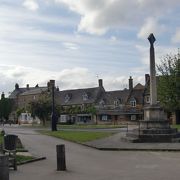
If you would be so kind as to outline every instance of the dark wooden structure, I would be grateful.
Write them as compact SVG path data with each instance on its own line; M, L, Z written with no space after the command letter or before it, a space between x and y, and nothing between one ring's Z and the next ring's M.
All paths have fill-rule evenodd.
M13 135L12 135L8 134L10 135L6 135L4 136L3 149L3 153L8 155L9 159L9 167L13 167L15 171L16 170L17 170L16 154L16 144L18 137L19 136Z

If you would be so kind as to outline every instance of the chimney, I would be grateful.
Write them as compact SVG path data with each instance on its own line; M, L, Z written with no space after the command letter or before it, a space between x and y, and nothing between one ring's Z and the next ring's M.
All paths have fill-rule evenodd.
M150 79L150 75L149 74L145 74L145 84L147 84L147 83Z
M101 79L98 80L99 84L99 87L103 87L103 80Z
M55 86L55 80L51 80L47 83L48 91L51 91L53 86L54 88Z
M19 84L17 82L15 85L15 90L18 90L19 88Z
M55 80L50 80L50 87L55 87Z
M129 82L129 90L132 90L133 88L133 80L131 76L130 75Z
M26 87L27 90L29 90L29 84L27 84Z

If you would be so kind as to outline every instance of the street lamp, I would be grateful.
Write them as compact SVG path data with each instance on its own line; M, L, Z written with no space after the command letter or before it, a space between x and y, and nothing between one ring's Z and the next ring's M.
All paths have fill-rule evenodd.
M50 80L50 86L52 89L51 88L52 94L52 107L51 122L51 130L53 131L57 131L57 122L58 118L56 113L55 110L55 99L54 95L55 87L55 81L54 80Z

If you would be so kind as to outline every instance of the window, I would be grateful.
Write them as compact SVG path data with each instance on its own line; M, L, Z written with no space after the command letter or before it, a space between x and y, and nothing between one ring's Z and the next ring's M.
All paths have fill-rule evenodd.
M104 107L105 103L106 102L102 99L99 103L100 107Z
M131 115L131 120L135 120L134 121L136 120L136 115Z
M83 100L83 101L87 101L89 98L88 99L88 94L84 92L82 96Z
M118 106L122 105L122 100L120 99L116 99L114 102L114 106L116 107L120 107Z
M103 121L107 121L108 120L108 116L106 115L102 115L101 120Z
M131 108L132 107L136 107L136 102L135 98L132 98L130 101Z
M66 94L64 99L65 101L66 104L71 98L72 97L68 94Z
M146 96L146 103L150 103L150 96Z

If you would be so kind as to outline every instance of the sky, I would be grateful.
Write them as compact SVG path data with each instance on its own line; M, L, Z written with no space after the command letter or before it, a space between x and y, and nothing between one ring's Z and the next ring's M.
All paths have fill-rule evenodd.
M12 0L0 0L0 91L8 94L14 90L15 83L18 83L21 88L27 84L33 87L37 84L44 87L50 79L54 79L61 90L69 89L95 87L98 86L98 79L103 79L103 83L106 90L117 90L127 88L129 76L133 76L134 84L139 83L144 84L144 75L149 73L149 43L147 39L150 33L153 33L156 38L155 46L156 64L167 54L176 54L180 45L180 23L179 19L180 15L180 1L178 0L111 0Z

